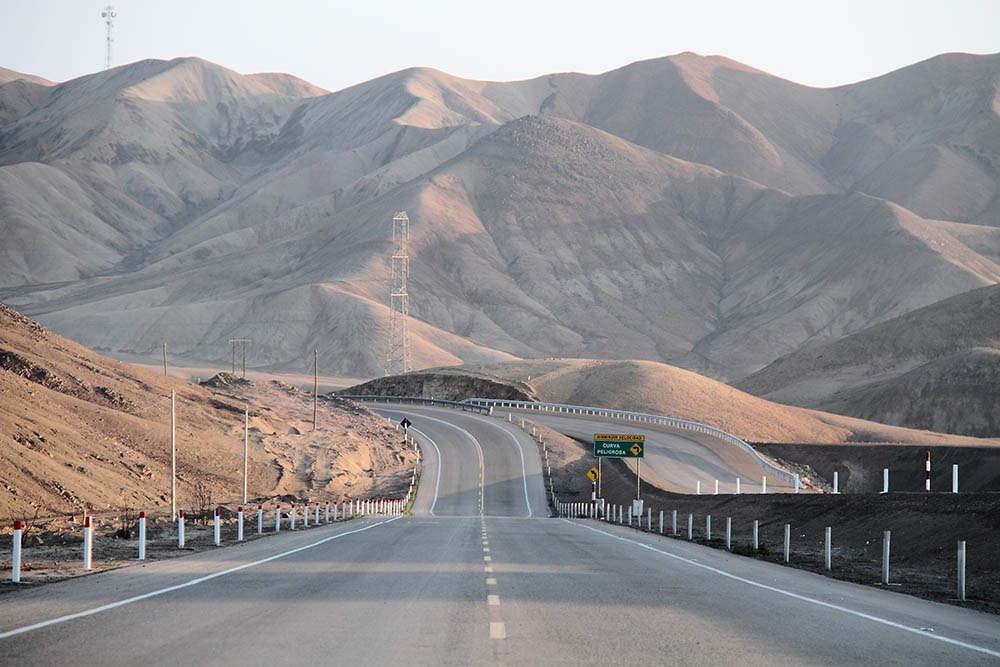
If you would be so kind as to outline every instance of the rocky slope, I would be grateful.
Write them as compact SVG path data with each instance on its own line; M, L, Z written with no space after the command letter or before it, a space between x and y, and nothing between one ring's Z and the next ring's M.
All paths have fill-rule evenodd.
M396 477L411 473L416 455L400 447L398 436L382 419L364 409L325 400L321 406L319 429L311 431L312 401L292 388L230 381L215 387L193 385L102 357L55 334L0 303L0 517L7 519L129 507L169 514L170 464L170 393L176 392L177 491L179 506L193 509L209 497L221 502L241 499L245 405L250 408L248 492L251 498L286 494L298 498L328 499L360 495L391 487Z
M994 437L1000 434L1000 333L1000 286L990 286L949 298L828 344L806 348L779 359L762 370L733 384L738 388L772 400L866 418L888 423L962 434Z

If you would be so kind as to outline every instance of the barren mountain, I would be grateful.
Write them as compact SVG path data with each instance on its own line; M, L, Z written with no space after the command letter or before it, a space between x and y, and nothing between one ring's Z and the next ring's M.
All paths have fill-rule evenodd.
M903 425L971 435L990 436L1000 435L1000 412L997 407L1000 396L1000 329L1000 286L989 286L952 297L828 344L808 347L779 359L758 372L733 384L738 388L772 400Z
M358 376L379 374L388 345L389 218L404 208L411 216L411 306L416 366L545 356L582 356L666 361L721 378L740 377L805 344L832 340L922 306L1000 280L998 197L1000 56L945 55L861 84L826 90L803 87L729 60L686 53L596 75L558 74L512 83L473 82L428 69L405 70L331 94L284 75L242 75L196 59L144 61L46 88L44 99L0 122L0 296L88 346L120 356L148 356L165 340L179 361L218 363L229 357L229 337L252 337L251 365L298 369L315 348L333 365L324 372Z
M297 498L330 499L362 495L392 486L397 477L408 476L416 461L411 450L401 450L397 434L372 412L339 402L322 401L318 430L311 431L312 401L293 388L274 384L262 386L229 378L208 387L179 381L101 356L59 336L0 303L0 515L8 519L44 515L128 507L169 512L170 466L170 391L176 392L177 491L179 506L193 509L199 498L212 497L218 502L241 498L245 405L250 409L248 490L251 498L290 494Z

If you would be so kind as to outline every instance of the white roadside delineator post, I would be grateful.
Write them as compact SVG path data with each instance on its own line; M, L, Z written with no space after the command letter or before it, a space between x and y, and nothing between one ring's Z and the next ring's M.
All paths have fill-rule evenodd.
M263 526L263 509L261 504L259 504L257 510L257 533L258 535L262 534Z
M701 485L700 480L696 480L696 495L700 495L701 491Z
M146 542L146 516L144 511L139 512L138 538L139 542L138 549L138 560L145 560Z
M295 529L295 520L296 518L295 505L291 503L290 516L290 529L293 530Z
M244 520L243 507L239 505L238 510L237 535L237 541L244 541L244 525L243 527Z
M88 570L92 569L92 553L93 531L91 523L91 517L87 516L85 520L84 526L83 565L83 569Z
M220 508L216 506L214 514L213 539L215 546L219 546L221 541L221 517Z
M325 506L325 523L330 523L330 504L328 501Z
M693 541L693 514L689 513L688 522L688 539Z
M731 529L732 521L731 517L727 517L726 528L726 549L731 551Z
M755 552L759 550L759 521L755 519L753 522L753 548Z
M309 515L310 511L309 504L308 502L304 505L303 512L303 528L308 527L309 523Z
M659 534L663 535L664 529L664 513L662 509L659 514Z
M711 515L706 515L706 538L709 542L712 539L711 534Z
M833 488L833 494L839 494L839 473L836 471L834 471Z
M882 585L889 585L890 549L891 531L884 531L883 539L882 558Z
M784 529L784 562L787 563L789 562L790 552L790 524L785 524Z
M825 570L831 570L832 568L832 527L826 527L825 530L824 551L825 557Z
M672 535L676 537L678 535L677 524L677 518L678 512L676 509L672 511Z
M794 491L797 495L800 491L800 481L799 474L795 472L794 481L794 487L795 491Z
M184 513L183 509L178 509L178 516L177 520L178 524L178 548L184 548L185 544L185 532Z
M952 479L952 493L956 494L959 493L959 468L958 464L953 464L952 471L953 472Z
M762 488L761 493L766 495L767 491L767 481L766 476L763 476L762 481Z
M719 480L715 479L714 495L718 495L719 493Z
M889 469L884 467L883 472L883 489L881 492L883 495L889 493Z
M736 480L736 494L739 495L741 494L741 481L739 477L737 477Z
M651 512L652 512L651 508L647 508L647 531L651 531L651 524L652 516Z
M280 522L281 516L281 504L277 504L275 511L275 533L280 532L281 520Z
M960 601L966 601L966 540L957 541L957 596Z
M12 572L11 579L12 583L20 583L21 554L23 523L20 521L13 521L12 551Z

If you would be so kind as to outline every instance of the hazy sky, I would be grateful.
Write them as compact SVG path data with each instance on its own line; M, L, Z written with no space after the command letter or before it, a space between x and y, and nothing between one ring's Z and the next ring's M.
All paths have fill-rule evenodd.
M594 1L360 0L339 2L188 1L120 0L113 3L118 13L114 29L113 63L117 65L144 59L198 56L243 73L275 71L293 74L333 91L409 66L431 66L462 77L493 80L516 80L561 71L600 73L639 60L687 51L723 55L792 80L813 86L832 86L870 78L943 52L994 53L1000 51L1000 0L774 0ZM100 15L104 3L79 0L0 0L0 66L61 81L104 68L105 28Z

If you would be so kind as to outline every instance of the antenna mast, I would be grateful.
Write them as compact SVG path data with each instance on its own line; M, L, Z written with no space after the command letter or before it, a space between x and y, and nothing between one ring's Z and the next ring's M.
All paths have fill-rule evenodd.
M105 19L106 27L106 54L105 69L111 68L111 59L113 36L112 38L113 19L117 17L117 13L111 5L107 5L101 13L101 16Z
M400 211L393 218L393 240L394 250L391 260L392 271L391 312L389 346L386 367L386 374L391 375L409 372L411 368L410 349L408 329L408 296L407 285L409 265L408 248L408 236L409 220L405 211Z

